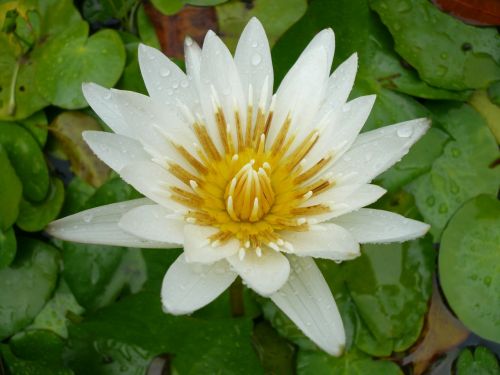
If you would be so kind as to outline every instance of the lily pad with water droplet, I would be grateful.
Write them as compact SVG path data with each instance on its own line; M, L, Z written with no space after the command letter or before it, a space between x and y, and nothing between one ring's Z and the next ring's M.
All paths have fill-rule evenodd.
M375 355L390 355L393 350L399 352L405 350L418 339L432 289L432 277L435 255L429 238L424 238L416 241L383 245L364 245L361 257L343 265L348 289L360 316L368 332L357 336L355 343L359 348ZM386 353L379 353L381 348L373 342L378 342L386 347Z
M500 253L498 247L500 243L500 202L493 196L481 195L466 203L452 218L443 233L439 258L439 267L441 284L448 302L461 321L474 332L487 339L500 342L500 281L498 277L500 273Z
M54 247L46 243L32 239L18 239L19 254L10 267L0 270L0 307L0 338L4 339L28 325L39 312L50 297L56 285L59 267L58 262L59 254Z
M402 371L395 363L385 360L375 360L366 355L356 351L350 352L338 358L330 356L325 353L317 351L312 351L300 350L297 360L297 374L300 375L388 375L403 375Z
M500 37L494 28L481 28L468 25L441 11L437 7L427 0L371 0L370 5L379 15L394 37L396 51L417 70L423 80L432 85L452 90L461 90L473 88L486 88L492 82L500 79Z
M122 42L117 32L109 29L102 30L88 37L88 25L84 23L79 23L69 29L59 37L54 39L44 47L43 55L39 56L36 68L36 83L39 93L54 105L69 109L82 108L88 106L80 89L83 82L94 82L107 87L112 87L119 79L125 65L125 50Z
M440 238L443 229L448 221L457 209L468 200L482 193L491 194L496 194L500 181L500 169L490 167L498 156L498 150L495 139L481 116L468 105L449 102L445 103L427 104L432 112L434 125L439 126L450 135L450 140L446 143L442 155L435 160L430 171L413 181L407 188L415 197L417 207L424 217L424 221L431 225L431 233L436 241Z

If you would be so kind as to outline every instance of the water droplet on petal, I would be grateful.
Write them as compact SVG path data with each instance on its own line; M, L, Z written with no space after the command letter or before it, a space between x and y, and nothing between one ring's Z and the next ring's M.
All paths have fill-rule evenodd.
M160 72L160 76L162 77L166 77L170 75L170 70L165 68L163 69L161 69Z
M397 129L397 135L402 138L407 138L411 136L413 132L413 131L412 127L401 127Z
M262 58L260 54L256 53L252 56L251 61L252 65L256 66L259 65L262 60Z

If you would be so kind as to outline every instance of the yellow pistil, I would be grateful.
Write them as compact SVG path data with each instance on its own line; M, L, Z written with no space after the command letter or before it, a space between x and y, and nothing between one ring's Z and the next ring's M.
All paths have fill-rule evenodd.
M218 142L212 139L203 121L199 119L193 123L192 128L199 144L193 154L180 145L173 145L192 170L188 170L179 164L169 163L168 168L171 174L184 184L185 188L169 187L171 198L187 208L186 221L199 225L215 227L219 230L208 239L215 245L221 244L235 237L240 243L240 257L245 256L245 251L252 250L260 257L263 251L293 251L293 247L280 237L280 231L304 231L308 229L311 216L327 213L331 210L328 204L307 204L307 200L333 187L333 181L326 177L318 177L331 160L333 155L326 155L305 171L301 163L315 146L321 134L314 130L297 141L297 134L290 133L293 120L291 115L287 116L272 142L266 142L273 116L272 109L266 112L260 103L252 124L253 104L248 105L245 124L239 113L235 112L232 123L228 123L227 117L219 105L219 99L213 99L214 111L214 121L217 128ZM218 149L217 143L223 147Z

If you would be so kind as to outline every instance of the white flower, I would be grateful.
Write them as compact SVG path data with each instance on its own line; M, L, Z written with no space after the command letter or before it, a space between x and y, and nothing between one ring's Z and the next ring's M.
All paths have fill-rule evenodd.
M184 247L184 252L170 267L164 278L161 297L165 311L175 314L188 314L208 304L224 291L239 275L248 286L261 295L268 296L317 345L330 354L339 355L345 343L343 324L330 290L312 257L344 261L359 256L359 243L403 241L422 236L428 229L428 225L385 211L361 208L374 202L386 191L369 181L398 161L429 127L427 119L412 120L358 135L374 104L375 96L365 96L346 102L355 79L357 56L353 55L330 75L334 49L334 35L331 28L320 32L310 43L283 80L273 96L273 70L268 42L262 25L253 18L242 33L234 58L214 32L208 32L202 49L189 38L185 44L187 75L158 50L141 45L139 51L140 67L150 96L85 84L82 89L89 104L116 134L91 131L83 133L84 138L98 156L147 198L114 204L85 211L51 223L47 232L58 238L78 242L141 247L172 248Z

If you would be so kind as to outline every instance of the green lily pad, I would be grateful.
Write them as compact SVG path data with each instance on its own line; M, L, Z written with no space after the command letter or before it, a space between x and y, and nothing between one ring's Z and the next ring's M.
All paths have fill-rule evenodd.
M63 217L82 211L86 202L94 193L96 189L78 177L76 175L71 181L66 188L65 193L65 197L64 204L59 217Z
M64 280L60 280L59 284L52 298L46 304L40 312L35 318L32 324L27 327L26 330L46 331L50 331L63 338L67 338L68 336L67 326L70 319L73 319L84 312L83 307L79 305L71 291Z
M0 231L0 270L10 265L14 259L16 254L17 247L17 243L15 233L12 227L4 231Z
M19 215L16 222L17 226L23 230L29 232L34 232L42 230L47 224L56 219L62 207L64 199L64 187L62 181L56 178L52 178L48 194L45 200L39 203L32 203L25 199L21 201L19 209Z
M498 277L500 270L500 254L497 247L500 242L500 202L492 196L481 195L468 202L456 212L443 233L439 258L439 267L441 284L448 302L461 321L471 330L481 336L500 343L500 305L498 297L500 293L500 281Z
M83 0L82 11L84 18L92 23L105 24L114 19L119 20L127 19L126 18L129 12L137 2L137 0Z
M492 103L493 103L497 106L500 106L500 81L496 81L491 84L488 88L487 92L490 99Z
M461 353L457 361L456 366L457 375L467 375L471 374L478 375L495 375L500 373L500 367L497 359L493 353L484 347L477 347L472 355L471 349L464 349Z
M125 298L86 317L81 323L70 325L69 330L70 345L65 355L69 366L77 373L102 373L108 371L114 373L121 365L130 373L145 373L148 365L153 357L163 354L171 358L172 372L182 374L262 374L263 372L256 354L251 345L252 321L246 318L206 320L183 316L174 316L161 312L159 293L142 292Z
M2 292L0 296L0 331L0 338L4 339L28 325L39 312L50 297L55 287L58 274L58 261L59 255L56 249L47 243L32 239L22 239L19 243L19 255L10 267L0 270L0 288Z
M125 50L117 32L109 29L102 30L94 34L87 39L89 26L85 23L79 23L69 29L59 37L55 38L44 47L43 55L39 56L36 67L36 84L40 94L54 105L68 109L82 108L88 106L81 91L81 83L86 82L95 82L111 88L119 79L125 65Z
M141 4L137 11L137 29L140 40L145 44L157 49L161 49L161 47L153 25L151 21L145 11L143 3Z
M496 194L500 181L500 170L489 167L498 156L498 149L494 138L482 117L468 105L455 103L437 103L427 105L432 110L434 125L440 125L452 138L446 143L443 154L435 160L430 171L414 180L408 187L409 191L414 194L417 206L427 223L431 224L431 233L436 241L440 238L443 229L450 218L459 207L468 200L482 193L491 194Z
M396 364L389 361L381 360L375 360L358 352L350 352L338 358L330 356L322 352L312 351L300 350L297 360L297 374L300 375L387 375L403 375L402 371Z
M432 276L434 264L434 251L428 237L417 241L384 245L364 245L361 256L355 260L343 264L348 289L363 322L371 335L366 332L357 336L356 345L367 351L374 346L370 341L376 340L386 346L389 351L382 354L388 355L393 351L404 351L416 341L422 327L432 289Z
M43 155L39 145L29 132L20 125L15 123L0 122L0 143L6 151L18 177L21 181L23 186L23 196L32 201L37 202L42 200L46 197L49 186L49 176L47 166Z
M19 212L19 205L22 195L22 186L20 181L15 172L15 171L10 162L6 151L0 143L0 176L2 176L2 194L0 194L0 230L7 230L15 221Z
M486 88L492 82L500 79L500 37L494 28L481 28L465 24L452 16L442 12L433 4L426 0L370 0L371 6L379 15L394 37L396 51L416 69L423 80L432 85L452 90L461 90L473 88Z
M48 132L48 123L46 115L43 111L39 111L34 114L30 117L20 121L19 122L22 126L28 130L37 141L39 143L40 147L44 146L47 140Z
M307 8L307 1L303 0L276 0L272 1L260 0L252 1L252 6L247 6L245 2L232 0L216 7L217 17L220 32L225 43L230 50L234 51L242 31L249 20L253 17L257 17L263 25L267 35L270 45L273 46L280 36L298 20L303 16ZM287 10L285 13L283 9Z
M0 354L2 355L7 371L11 374L25 374L48 375L74 375L74 372L69 369L62 366L49 364L42 361L23 360L15 356L7 345L0 345Z
M25 360L39 361L48 364L52 363L56 364L61 362L61 357L64 346L64 343L61 337L51 331L45 330L28 330L17 334L9 341L9 345L13 353L18 357Z
M126 65L122 75L116 86L118 89L144 93L142 94L147 94L146 87L142 78L138 61L138 48L140 40L132 34L121 32L120 35L124 44L127 56L126 61Z

